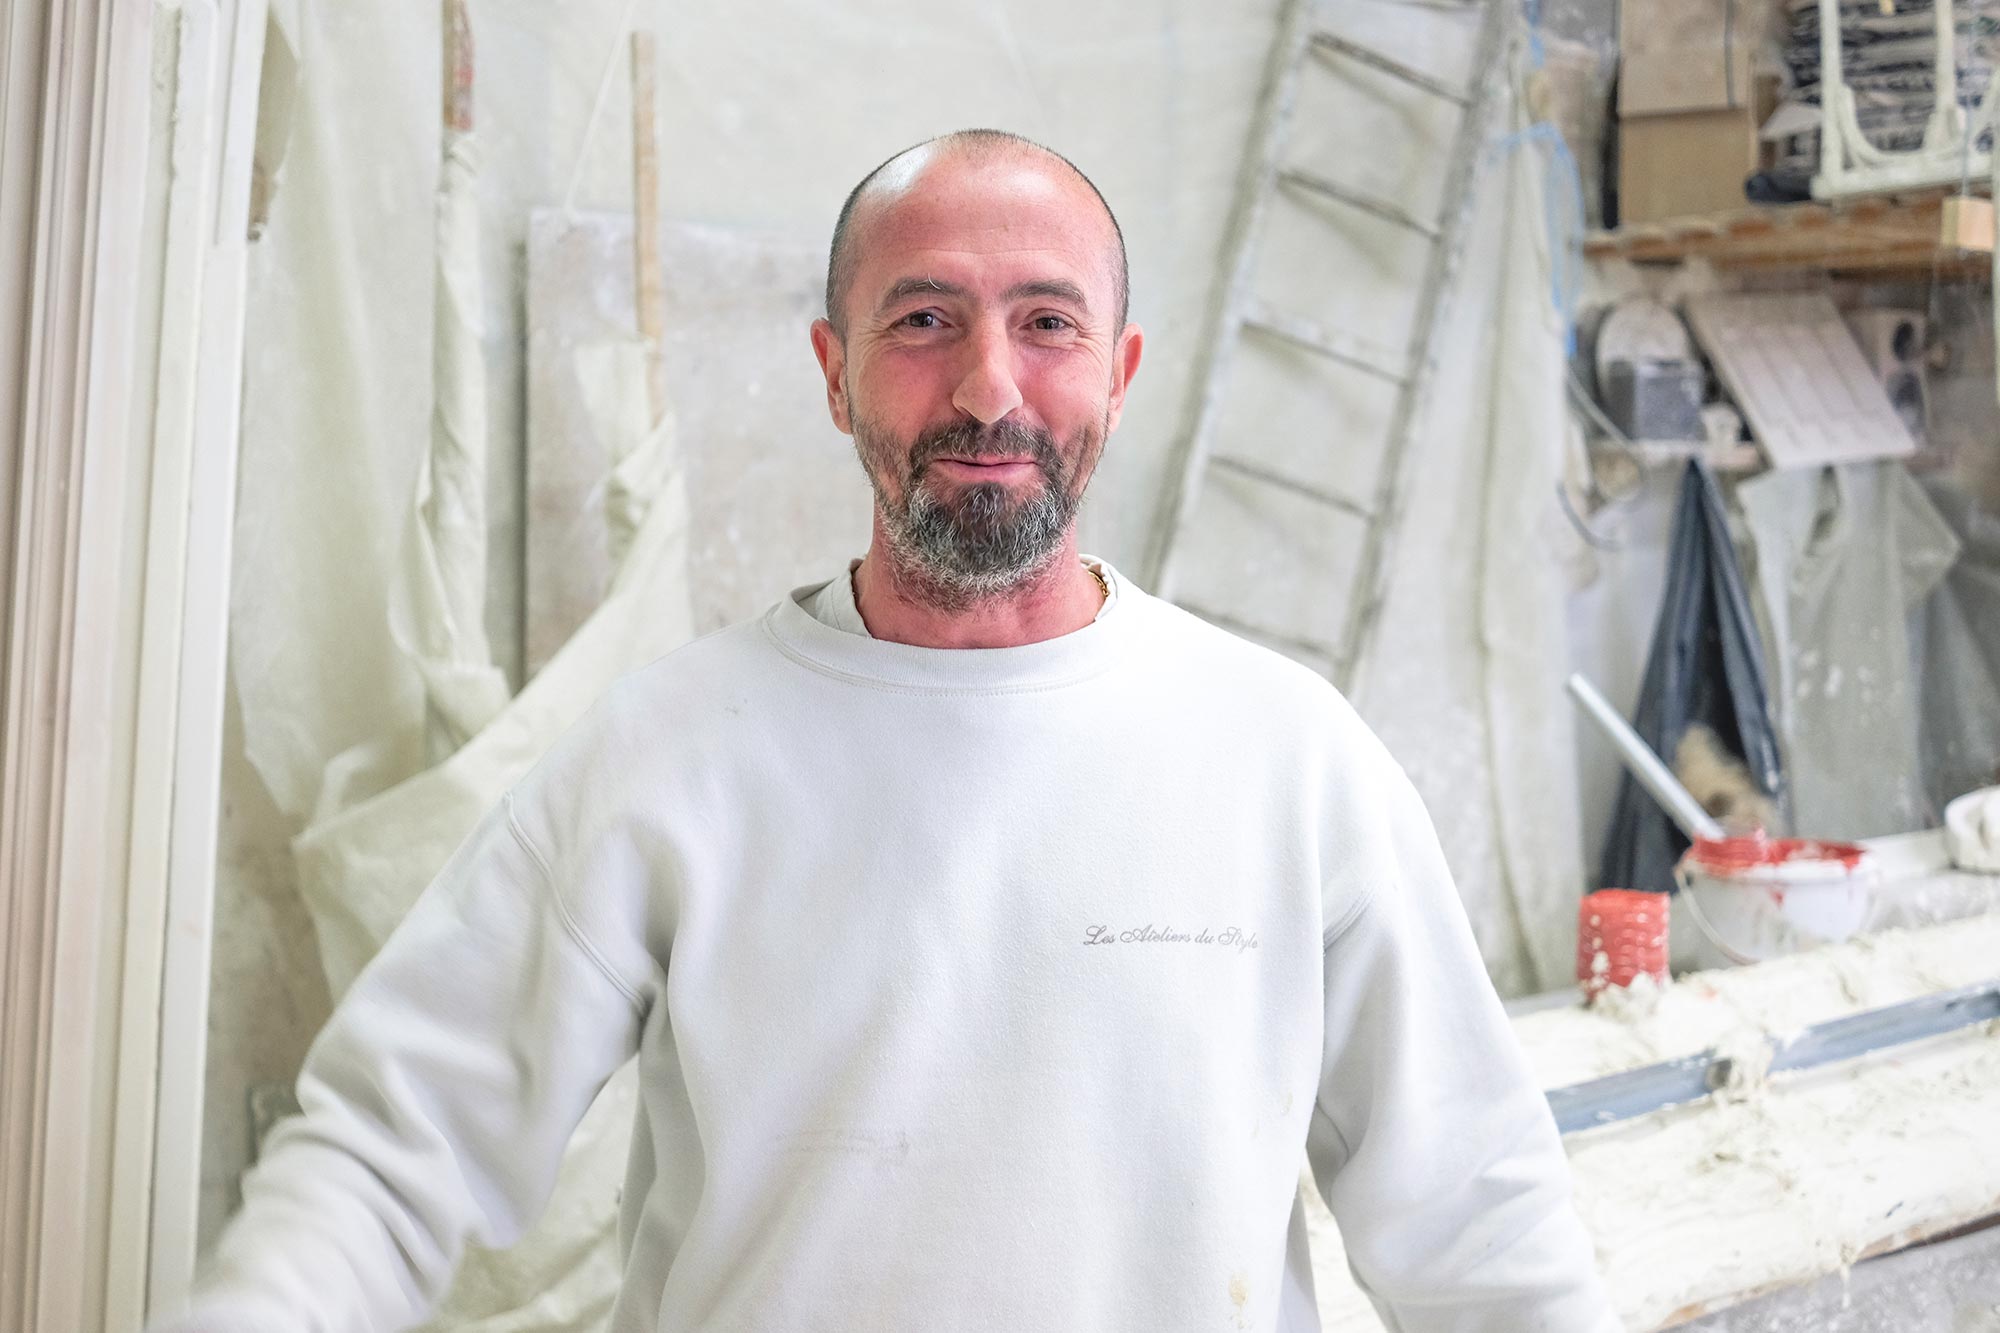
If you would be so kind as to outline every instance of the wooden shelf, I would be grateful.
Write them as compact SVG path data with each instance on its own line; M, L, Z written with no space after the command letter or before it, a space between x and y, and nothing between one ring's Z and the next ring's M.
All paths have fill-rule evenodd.
M1949 272L1954 276L1982 276L1990 272L1995 230L1993 204L1988 198L1930 192L1922 195L1872 196L1833 202L1811 202L1750 208L1590 233L1583 246L1587 258L1620 258L1641 263L1674 262L1701 257L1722 268L1770 270L1792 269L1868 274Z
M1607 447L1614 451L1621 449L1628 452L1644 465L1653 468L1681 468L1689 460L1698 457L1704 459L1713 471L1720 473L1744 473L1762 470L1765 465L1762 453L1754 443L1744 442L1721 449L1695 442L1667 441L1633 441L1623 445Z

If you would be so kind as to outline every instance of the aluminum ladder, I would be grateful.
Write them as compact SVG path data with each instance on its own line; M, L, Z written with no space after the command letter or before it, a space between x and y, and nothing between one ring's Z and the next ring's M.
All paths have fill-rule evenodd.
M1405 463L1434 360L1440 317L1468 233L1474 181L1514 16L1508 0L1436 5L1431 21L1452 21L1447 11L1479 16L1467 87L1458 87L1329 29L1315 0L1286 0L1253 127L1204 344L1195 364L1186 428L1175 445L1146 568L1151 590L1214 623L1270 644L1313 665L1344 690L1351 690L1380 615L1398 521ZM1286 492L1326 511L1330 522L1359 522L1367 528L1355 567L1332 573L1347 584L1338 641L1301 635L1293 626L1252 623L1239 614L1180 596L1183 558L1209 478L1219 471L1254 487ZM1369 347L1369 339L1275 307L1255 294L1263 235L1275 193L1289 190L1343 210L1355 210L1420 236L1428 243L1421 290L1400 359ZM1305 349L1332 373L1368 376L1396 386L1371 498L1359 501L1291 474L1242 448L1218 450L1217 438L1234 360L1252 344ZM1443 205L1437 217L1416 216L1396 202L1343 184L1285 159L1301 83L1308 74L1329 78L1342 62L1350 62L1460 108L1441 186ZM1339 0L1324 11L1335 15L1352 0ZM1367 151L1396 152L1399 145L1377 144ZM1337 246L1329 244L1329 263L1338 262ZM1349 237L1357 262L1367 258ZM1329 447L1338 433L1329 423Z

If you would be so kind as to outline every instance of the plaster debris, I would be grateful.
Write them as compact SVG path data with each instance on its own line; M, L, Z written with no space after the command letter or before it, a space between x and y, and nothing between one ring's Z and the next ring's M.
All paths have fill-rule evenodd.
M2000 1162L1990 1150L1991 1125L2000 1122L2000 1041L1977 1028L1891 1054L1779 1077L1742 1100L1718 1099L1571 1138L1578 1208L1597 1245L1600 1266L1628 1327L1643 1329L1838 1272L1871 1252L1895 1250L1919 1237L1988 1215L2000 1206Z
M1544 1087L1560 1086L1712 1048L1735 1058L1730 1081L1712 1099L1569 1137L1578 1209L1597 1246L1599 1264L1626 1326L1639 1331L1698 1316L1764 1293L1803 1289L1864 1259L2000 1210L2000 1159L1991 1148L1992 1126L2000 1123L2000 1021L1834 1065L1770 1077L1770 1040L1824 1020L1985 980L2000 957L2000 914L1916 930L1898 930L1746 968L1607 990L1593 1006L1537 1011L1516 1018L1515 1028ZM1306 1204L1322 1318L1329 1333L1375 1333L1382 1326L1348 1274L1333 1221L1310 1189Z
M1718 1052L1727 1062L1723 1083L1714 1090L1718 1101L1736 1103L1750 1100L1765 1088L1774 1052L1773 1044L1762 1034L1739 1029L1718 1046Z
M1543 1087L1563 1086L1724 1045L1739 1031L1762 1037L1792 1032L1818 1022L1978 982L1991 976L2000 953L2000 913L1914 930L1892 930L1745 968L1688 974L1650 995L1605 996L1595 1006L1536 1011L1518 1018L1514 1026Z
M2000 787L1991 787L1964 795L1951 802L1946 811L1947 844L1952 861L1963 869L2000 874Z
M1627 986L1611 986L1600 992L1592 1003L1593 1010L1602 1016L1626 1023L1644 1020L1656 1010L1673 983L1669 981L1664 982L1650 973L1639 973Z

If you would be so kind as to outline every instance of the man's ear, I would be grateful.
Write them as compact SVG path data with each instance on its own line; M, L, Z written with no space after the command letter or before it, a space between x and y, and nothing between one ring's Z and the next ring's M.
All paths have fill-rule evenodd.
M845 355L844 342L827 319L821 317L813 322L810 332L811 342L826 381L827 404L832 421L842 433L852 435L852 425L845 381Z
M1143 330L1137 324L1128 322L1121 332L1115 345L1112 360L1112 381L1108 409L1107 435L1116 428L1120 419L1127 391L1140 363L1144 342Z

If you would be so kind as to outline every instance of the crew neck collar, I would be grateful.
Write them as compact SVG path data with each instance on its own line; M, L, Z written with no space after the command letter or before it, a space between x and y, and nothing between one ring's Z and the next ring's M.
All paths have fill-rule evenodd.
M925 692L1000 692L1056 688L1098 675L1115 665L1131 636L1135 605L1144 595L1106 562L1100 562L1119 593L1096 619L1077 630L1032 644L997 648L936 648L896 643L858 635L821 623L805 607L828 581L797 587L778 602L761 621L779 650L807 667L862 684Z

